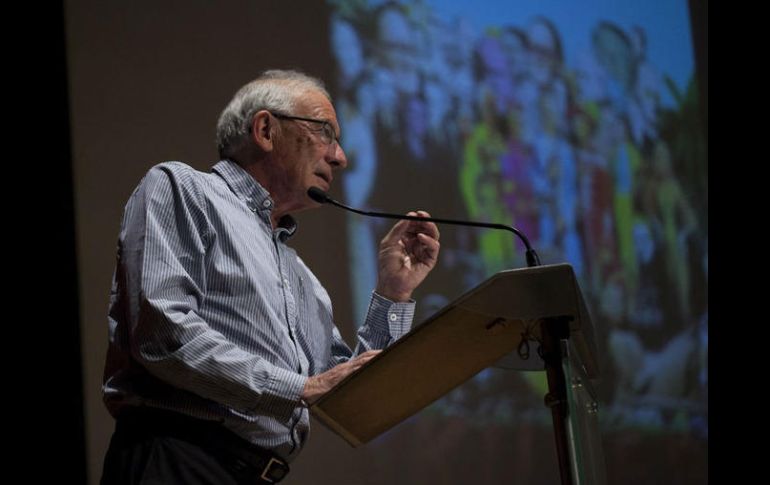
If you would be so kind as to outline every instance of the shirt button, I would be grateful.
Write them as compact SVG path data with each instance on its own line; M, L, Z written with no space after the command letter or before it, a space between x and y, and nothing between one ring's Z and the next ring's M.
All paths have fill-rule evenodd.
M397 319L398 321L398 315L394 313L390 313L389 316L390 321L395 322Z
M267 208L271 206L272 204L272 203L269 199L265 199L262 204L263 206L263 207Z

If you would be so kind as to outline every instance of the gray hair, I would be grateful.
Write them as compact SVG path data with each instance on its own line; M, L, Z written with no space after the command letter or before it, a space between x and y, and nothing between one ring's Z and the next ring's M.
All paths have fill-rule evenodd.
M254 114L263 109L291 115L298 99L308 91L319 91L331 101L331 97L320 79L315 78L294 70L269 70L264 72L257 78L239 89L228 105L221 114L217 123L216 136L217 147L220 157L225 158L230 157L246 143L249 138Z

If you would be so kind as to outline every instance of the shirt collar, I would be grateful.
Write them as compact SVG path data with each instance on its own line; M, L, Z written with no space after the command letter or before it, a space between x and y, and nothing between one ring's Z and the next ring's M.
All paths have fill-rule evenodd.
M213 166L212 171L222 177L228 185L233 193L247 205L252 212L260 214L269 224L271 212L274 207L274 203L268 191L256 181L253 177L234 161L223 159ZM296 220L288 214L279 219L277 231L283 241L293 235L297 227Z

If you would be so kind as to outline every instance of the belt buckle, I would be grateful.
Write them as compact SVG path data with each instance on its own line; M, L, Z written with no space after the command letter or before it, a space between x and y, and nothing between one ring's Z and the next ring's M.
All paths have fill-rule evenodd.
M280 460L271 457L260 476L260 478L270 483L276 483L284 478L286 474L285 469L285 464ZM271 472L271 467L276 464L279 465L278 469L281 475L277 477L273 477L269 475Z

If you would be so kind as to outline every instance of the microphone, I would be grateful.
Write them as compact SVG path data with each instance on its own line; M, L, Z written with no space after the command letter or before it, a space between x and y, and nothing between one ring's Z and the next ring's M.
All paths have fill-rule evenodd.
M440 218L412 216L379 212L365 211L347 206L333 199L324 191L317 187L310 187L306 194L313 200L321 204L328 203L341 208L361 215L375 217L404 220L425 221L437 223L506 230L512 232L521 239L526 249L526 259L528 267L540 266L539 256L531 246L526 236L514 227L502 224L477 222L473 221L464 221Z

